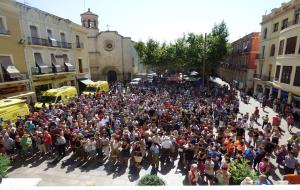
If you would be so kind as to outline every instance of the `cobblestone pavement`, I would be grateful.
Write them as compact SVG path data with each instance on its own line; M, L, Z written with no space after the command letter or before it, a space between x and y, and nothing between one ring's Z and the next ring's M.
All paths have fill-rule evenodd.
M41 178L42 180L39 186L61 186L94 185L135 185L140 176L153 172L151 166L145 164L143 168L139 171L129 168L117 168L109 163L97 160L87 163L76 162L72 157L68 156L57 162L54 159L46 158L23 160L22 163L17 163L15 168L11 168L7 176L10 178L21 178L25 177L32 178ZM184 184L185 176L177 167L177 161L173 164L167 165L158 171L158 175L164 179L167 185L174 185L179 186ZM240 112L243 113L247 112L252 113L257 105L260 109L261 116L267 113L271 119L276 114L271 108L266 108L264 113L261 109L258 102L253 99L251 99L249 104L240 103ZM270 179L271 179L275 185L282 177L281 171L277 168L273 167L274 171ZM285 143L290 136L289 132L287 130L287 126L285 121L283 121L282 128L286 131L284 135L280 140L280 143ZM293 132L299 132L300 130L294 127ZM275 165L274 156L271 161ZM257 122L262 123L261 119Z

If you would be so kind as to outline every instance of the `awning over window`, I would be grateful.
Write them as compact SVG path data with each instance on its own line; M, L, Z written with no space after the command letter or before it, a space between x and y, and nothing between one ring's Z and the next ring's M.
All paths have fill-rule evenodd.
M42 74L49 73L49 66L44 63L43 61L40 53L35 53L34 55L37 67L38 66L40 70L41 75Z
M60 65L56 63L52 63L53 69L54 67L54 72L59 73L57 72L62 72L63 71L63 67Z
M64 62L66 63L64 63L67 69L67 71L75 71L75 67L70 63Z
M89 79L80 79L79 81L84 84L86 85L94 83L95 82Z
M88 79L80 79L79 81L82 83L86 85L94 83L92 80Z
M0 56L0 64L5 71L6 71L10 78L21 78L21 75L18 69L13 65L9 56Z
M52 38L54 37L49 36L48 38L50 43L51 43L51 46L57 47L58 45L56 44L58 44L56 39Z

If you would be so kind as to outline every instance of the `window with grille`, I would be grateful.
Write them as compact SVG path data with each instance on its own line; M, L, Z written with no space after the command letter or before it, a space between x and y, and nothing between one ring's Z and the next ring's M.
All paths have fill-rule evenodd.
M268 31L266 27L264 30L264 36L263 36L265 40L267 37L267 31Z
M283 68L281 78L281 83L290 84L291 73L292 71L292 66L283 66Z
M280 43L279 48L278 55L282 55L283 54L284 44L284 40L281 40Z
M286 44L285 54L295 54L297 40L297 36L293 36L295 37L288 38Z
M275 44L272 44L270 52L270 55L271 57L275 55Z
M275 80L278 81L279 79L281 67L282 66L278 65L276 67Z
M265 56L265 46L262 46L262 58L266 57Z
M275 23L274 25L273 32L277 32L279 27L279 23Z
M0 34L7 34L7 31L5 27L4 20L1 16L0 19Z
M283 20L282 23L282 27L281 28L282 30L288 27L288 18L287 18Z
M296 69L294 81L294 86L300 86L300 66L297 66Z

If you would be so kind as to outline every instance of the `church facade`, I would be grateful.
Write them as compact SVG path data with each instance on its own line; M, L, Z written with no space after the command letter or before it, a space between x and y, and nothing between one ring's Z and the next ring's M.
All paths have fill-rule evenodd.
M94 81L103 80L107 80L108 82L123 81L130 81L139 71L139 58L137 52L134 47L134 43L130 37L125 37L121 35L116 31L100 31L98 27L98 15L92 13L89 8L88 11L82 14L81 15L81 20L82 26L88 29L88 48L90 64L91 79Z

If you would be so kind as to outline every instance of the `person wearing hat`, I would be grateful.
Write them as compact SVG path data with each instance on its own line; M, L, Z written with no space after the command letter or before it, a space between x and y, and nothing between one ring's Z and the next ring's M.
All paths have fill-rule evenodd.
M188 172L188 181L189 185L197 185L198 180L199 176L198 170L197 168L197 164L192 164L189 171Z

